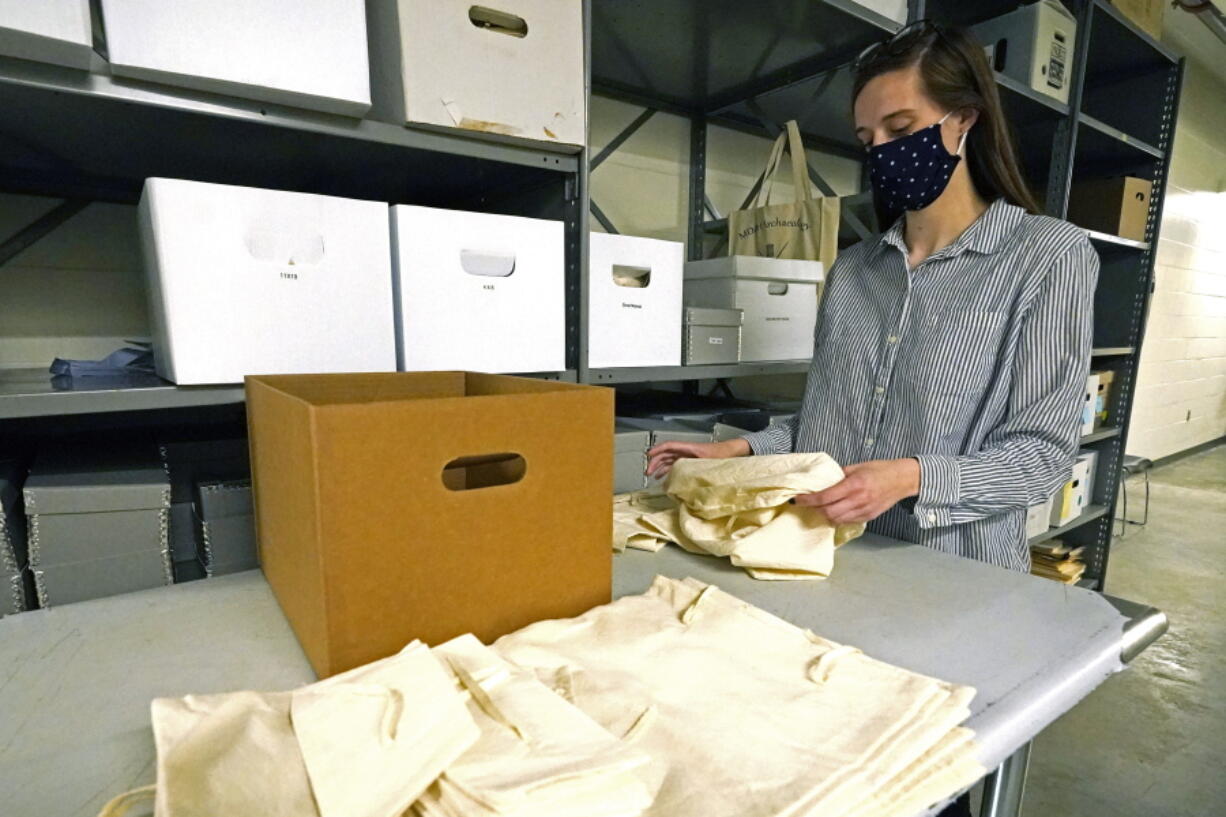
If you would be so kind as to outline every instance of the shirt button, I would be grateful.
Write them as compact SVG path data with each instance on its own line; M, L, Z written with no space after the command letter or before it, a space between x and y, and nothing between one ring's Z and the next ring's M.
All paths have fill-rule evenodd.
M871 437L867 437L865 441L866 445L872 445L875 441L875 439Z
M888 337L888 343L893 344L897 342L898 338L897 336L893 335L892 335Z
M877 386L876 388L875 386L874 392L879 395L884 393L885 389L881 386Z
M927 516L929 523L935 523L937 519L935 512L929 512Z

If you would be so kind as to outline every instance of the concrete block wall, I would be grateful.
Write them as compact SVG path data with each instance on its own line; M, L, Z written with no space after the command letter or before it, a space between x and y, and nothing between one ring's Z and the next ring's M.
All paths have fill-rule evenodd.
M1145 332L1127 448L1128 453L1156 459L1226 436L1226 108L1226 82L1198 61L1188 63L1155 262L1155 290Z

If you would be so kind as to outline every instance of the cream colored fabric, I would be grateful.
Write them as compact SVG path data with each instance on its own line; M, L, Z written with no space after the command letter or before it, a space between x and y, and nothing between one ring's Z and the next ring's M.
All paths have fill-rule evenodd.
M293 692L245 692L155 700L151 708L158 763L155 817L215 817L219 815L259 814L268 817L398 817L446 767L478 738L478 731L450 679L425 646L415 641L399 654Z
M480 730L480 739L445 772L414 806L417 813L424 816L464 817L487 815L634 817L650 805L660 782L644 778L650 758L613 737L589 717L538 680L535 675L510 664L470 634L434 648L433 653L448 665L459 686L467 692L469 710Z
M835 548L863 534L864 524L834 526L819 509L788 504L793 497L826 489L843 480L843 470L827 455L820 452L725 459L681 459L674 464L666 486L671 505L644 492L614 497L614 550L631 547L656 551L666 542L674 542L688 551L730 558L733 564L746 568L753 578L772 580L827 578L833 569Z
M657 578L648 594L626 597L572 620L541 622L500 639L493 648L513 662L534 670L615 735L626 735L668 773L650 814L670 817L736 815L795 815L907 817L973 783L985 771L974 762L974 745L957 725L966 718L973 691L894 667L800 629L698 581Z

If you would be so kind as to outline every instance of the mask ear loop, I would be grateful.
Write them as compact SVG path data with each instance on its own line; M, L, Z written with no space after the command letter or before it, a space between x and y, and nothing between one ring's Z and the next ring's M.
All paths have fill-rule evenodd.
M961 158L969 132L969 129L962 132L955 154ZM955 112L951 110L940 119L936 124L941 125Z

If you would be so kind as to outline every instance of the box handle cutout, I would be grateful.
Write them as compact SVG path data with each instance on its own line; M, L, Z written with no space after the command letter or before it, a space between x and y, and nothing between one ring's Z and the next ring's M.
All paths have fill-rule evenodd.
M468 250L461 250L460 259L462 269L470 275L486 277L509 277L515 272L516 260L515 255L506 255Z
M528 25L523 18L513 14L482 6L475 5L470 7L468 15L471 23L475 26L492 32L520 38L526 37L528 30Z
M313 231L285 231L257 227L248 231L244 237L244 241L249 254L253 258L260 261L284 264L291 266L312 265L320 263L325 254L325 242L323 236Z
M786 283L776 282L768 284L768 294L778 296L786 295L790 286Z
M652 268L613 264L612 269L613 282L618 286L629 288L646 288L650 285Z
M501 453L489 455L461 457L451 461L443 468L442 482L449 491L466 491L513 484L522 480L526 472L526 462L522 456L514 453Z

